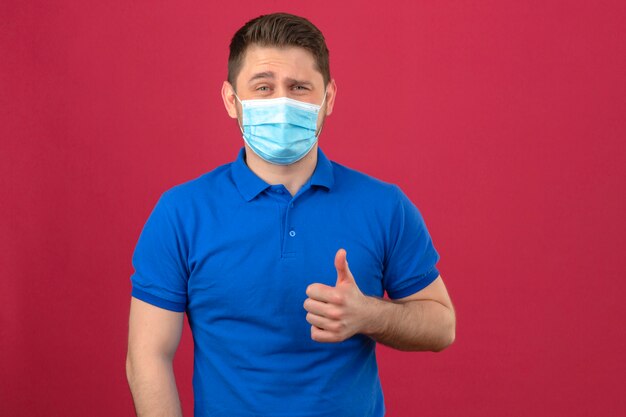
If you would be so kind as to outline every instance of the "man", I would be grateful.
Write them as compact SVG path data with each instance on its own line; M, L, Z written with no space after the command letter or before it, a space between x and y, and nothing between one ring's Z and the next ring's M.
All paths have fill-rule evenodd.
M222 86L222 96L227 112L239 125L245 142L236 160L163 193L144 227L134 252L127 373L138 416L181 416L181 411L172 366L186 311L194 338L194 377L195 415L236 417L269 416L335 417L342 416L383 416L384 405L375 356L376 341L397 349L441 351L455 339L454 309L435 264L439 259L419 211L397 186L383 182L328 160L316 142L326 117L332 113L337 87L329 72L328 53L322 33L306 19L287 14L271 14L251 20L234 35L230 47L228 79ZM386 290L390 300L381 298Z

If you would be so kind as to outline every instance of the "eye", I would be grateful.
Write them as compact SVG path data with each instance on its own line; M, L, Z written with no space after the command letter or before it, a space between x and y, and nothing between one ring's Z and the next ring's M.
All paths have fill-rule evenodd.
M295 90L299 91L303 91L308 90L308 88L302 85L296 85L292 88Z
M269 87L267 86L259 86L257 89L257 91L269 91Z

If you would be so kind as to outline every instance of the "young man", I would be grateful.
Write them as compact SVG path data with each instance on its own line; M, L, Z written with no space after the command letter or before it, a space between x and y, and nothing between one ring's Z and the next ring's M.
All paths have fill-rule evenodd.
M453 342L455 333L454 309L435 264L439 259L420 213L399 188L328 160L316 142L327 116L332 113L337 88L329 73L328 53L322 33L306 19L286 14L271 14L250 21L232 37L227 79L221 90L227 112L237 122L245 143L236 160L163 193L144 227L134 252L127 374L138 416L180 416L181 412L172 366L186 311L194 338L194 377L195 415L238 417L269 416L335 417L342 416L383 416L385 411L375 356L376 341L398 349L440 351ZM390 300L381 298L386 290Z

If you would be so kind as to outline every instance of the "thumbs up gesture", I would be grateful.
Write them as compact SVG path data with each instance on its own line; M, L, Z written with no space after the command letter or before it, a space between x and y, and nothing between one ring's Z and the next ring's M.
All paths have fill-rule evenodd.
M368 323L369 303L369 298L361 292L349 268L347 260L347 252L343 249L338 249L335 258L335 267L337 271L337 280L334 287L318 283L312 284L307 287L306 293L308 297L304 303L304 307L307 312L306 319L311 325L311 339L320 342L341 342L358 333L362 333Z

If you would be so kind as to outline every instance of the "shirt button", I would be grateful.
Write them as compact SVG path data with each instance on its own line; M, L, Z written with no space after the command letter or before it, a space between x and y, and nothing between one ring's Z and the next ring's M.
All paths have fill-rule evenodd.
M283 190L282 189L278 189L275 191L279 194L282 194L283 192Z
M291 237L295 237L296 233L294 230L292 230L289 232L289 236Z
M294 207L294 203L290 203L290 208L293 208Z

